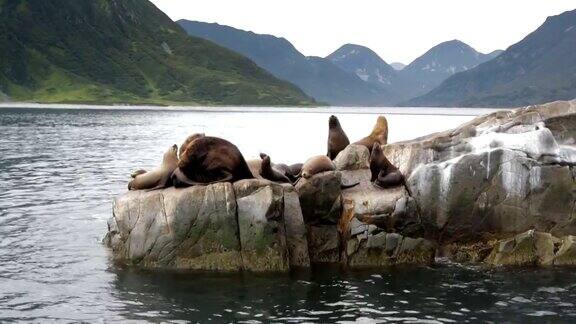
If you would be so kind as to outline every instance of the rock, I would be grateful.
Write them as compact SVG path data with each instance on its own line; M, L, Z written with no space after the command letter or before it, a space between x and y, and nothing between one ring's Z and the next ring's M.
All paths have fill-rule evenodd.
M284 185L284 221L286 232L286 237L288 248L290 264L291 267L310 267L310 262L308 247L307 234L306 225L305 225L298 195L294 188L290 185Z
M355 170L370 169L370 153L368 149L364 146L351 144L338 154L334 161L337 170L343 171L344 170Z
M341 215L341 192L342 180L340 172L332 171L315 175L307 180L303 178L297 183L296 187L299 197L304 219L306 224L336 224Z
M148 269L156 268L198 270L237 271L243 270L285 272L292 266L309 266L306 232L296 192L291 186L284 186L265 180L244 180L232 184L224 183L180 189L170 188L153 191L131 191L115 199L113 216L108 223L109 230L104 242L112 249L113 258L118 262Z
M109 232L106 240L113 251L113 257L117 261L145 268L166 268L204 270L236 271L242 269L238 223L236 219L236 202L233 189L230 184L215 184L207 187L196 187L178 190L173 188L148 192L142 191L130 192L116 199L114 203L114 216L109 222Z
M576 144L576 100L529 107L510 111L501 111L477 118L455 129L400 143L390 144L384 147L384 153L407 177L407 185L410 196L416 203L419 218L401 213L393 214L391 222L401 234L412 235L415 228L405 228L417 220L426 231L423 236L435 240L441 238L441 245L453 242L480 242L494 234L500 237L512 236L532 229L560 236L576 234L576 217L573 207L576 203Z
M554 265L563 266L572 266L576 265L576 237L569 235L571 236L567 236L563 239L559 249L554 259Z
M434 243L424 239L411 239L395 233L386 233L382 225L389 219L388 215L357 214L355 197L352 195L344 200L343 213L339 226L341 237L347 247L341 258L342 262L352 268L367 268L387 266L399 264L428 265L433 264L436 247ZM402 209L406 213L409 197L401 197L395 202L390 203L391 209L390 214L395 212L395 205ZM389 191L381 190L380 195L390 195Z
M348 248L346 252L347 263L350 268L370 268L403 264L418 265L429 265L433 264L436 251L436 244L428 240L421 238L416 239L405 237L395 233L388 233L380 231L380 232L367 233L363 236L352 237L347 244Z
M238 212L238 219L243 265L245 270L256 271L289 271L288 255L284 223L283 186L260 180L243 180L233 184L236 195Z
M548 233L537 232L531 229L530 231L520 234L513 238L497 242L492 252L485 261L488 264L494 266L515 266L538 265L551 265L554 261L554 237Z
M310 225L308 228L308 232L309 254L312 263L338 263L340 260L340 240L338 230L336 225Z

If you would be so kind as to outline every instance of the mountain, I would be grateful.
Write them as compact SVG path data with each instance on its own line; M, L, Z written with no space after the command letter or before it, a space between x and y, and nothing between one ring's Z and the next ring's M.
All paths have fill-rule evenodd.
M389 65L374 52L370 49L363 46L351 44L344 45L328 56L326 58L342 69L357 76L364 81L384 87L388 87L394 83L398 77L396 70Z
M406 66L406 65L400 62L392 62L394 63L390 63L390 67L391 65L395 70L399 71L403 70Z
M408 105L437 106L480 106L493 107L497 106L508 107L542 103L557 100L566 100L576 98L576 9L547 19L543 25L519 42L513 45L496 58L469 71L457 74L444 81L440 86L424 96L410 101Z
M492 60L500 55L505 51L503 50L496 50L490 53L486 54L488 59L486 61Z
M15 101L58 102L135 103L171 104L176 103L196 104L259 105L292 105L311 104L313 101L293 85L275 78L249 60L229 50L202 39L189 37L181 28L147 0L0 0L0 90Z
M326 58L342 69L357 76L364 81L379 87L390 93L394 93L397 98L408 99L404 94L409 93L416 83L411 80L407 79L386 62L372 50L363 46L351 44L345 44Z
M391 104L396 102L400 99L393 93L382 88L365 82L356 76L341 69L327 59L316 57L307 57L302 54L287 40L270 35L259 34L213 23L180 20L178 22L189 35L209 40L245 56L280 79L288 81L296 85L309 95L319 101L328 103L333 105L372 106Z
M418 86L414 87L408 96L416 96L424 94L428 92L440 84L449 77L457 73L471 69L491 59L498 53L497 51L487 55L478 52L468 45L458 40L452 40L440 44L432 48L411 63L400 72L404 77L419 82Z

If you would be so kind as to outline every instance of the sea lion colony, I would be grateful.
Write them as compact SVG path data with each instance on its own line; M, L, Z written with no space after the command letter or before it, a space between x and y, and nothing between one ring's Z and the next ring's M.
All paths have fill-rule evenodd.
M336 169L333 159L351 143L341 126L336 116L330 116L329 121L327 156L316 156L309 159L303 164L288 165L280 163L273 163L271 157L264 153L260 154L260 159L246 161L237 147L227 140L202 134L194 134L188 137L179 148L174 144L164 155L163 161L160 167L151 171L139 170L132 173L132 179L128 186L129 190L155 190L172 186L179 187L185 187L197 185L204 185L221 182L233 182L245 179L265 179L276 182L294 184L302 178L307 179L316 174ZM388 188L404 184L404 177L400 172L384 155L381 146L387 144L388 134L388 124L385 117L380 116L371 134L353 144L366 146L371 153L370 160L370 166L372 177L371 181L377 186L383 188Z

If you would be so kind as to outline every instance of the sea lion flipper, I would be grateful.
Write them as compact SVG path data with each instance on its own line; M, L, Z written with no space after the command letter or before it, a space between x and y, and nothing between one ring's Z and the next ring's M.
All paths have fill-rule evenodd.
M133 172L132 171L131 178L133 178L133 179L140 175L147 173L147 171L143 169L138 169L140 170L137 170Z

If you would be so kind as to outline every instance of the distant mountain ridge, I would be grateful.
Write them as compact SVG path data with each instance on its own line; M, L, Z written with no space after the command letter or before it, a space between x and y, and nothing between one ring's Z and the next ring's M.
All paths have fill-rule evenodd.
M183 20L177 22L187 31L189 35L206 39L246 56L278 78L288 81L296 85L306 93L319 101L335 105L348 105L357 106L361 105L374 106L396 103L400 99L393 93L376 86L368 84L357 77L339 68L327 59L316 57L307 57L302 54L286 39L268 35L263 35L217 24Z
M181 28L148 0L0 0L0 90L15 101L56 102L187 104L264 105L309 105L315 102L293 85L275 78L249 60L229 50L202 39L189 37Z
M576 98L576 9L548 18L543 25L519 42L513 45L494 59L468 71L454 75L428 94L407 102L406 105L432 106L468 106L505 107L530 105L559 100L568 100Z
M391 93L394 93L397 98L407 99L404 95L410 88L414 86L414 82L405 78L402 74L397 71L373 51L366 47L353 44L345 44L326 58L345 71L358 76L361 80L379 87Z
M456 40L439 44L401 70L396 70L373 51L365 46L350 44L344 45L325 58L303 56L288 40L270 35L259 34L213 23L181 20L177 22L191 35L209 40L245 56L277 77L295 84L307 94L315 99L332 105L377 106L393 105L426 93L453 74L470 69L498 55L498 51L488 54L479 53L469 46Z
M458 40L453 40L438 44L416 59L402 70L401 73L407 79L414 80L417 84L409 94L410 97L425 94L439 85L449 77L457 73L471 69L495 57L500 52L497 51L487 54L480 53L470 46Z

